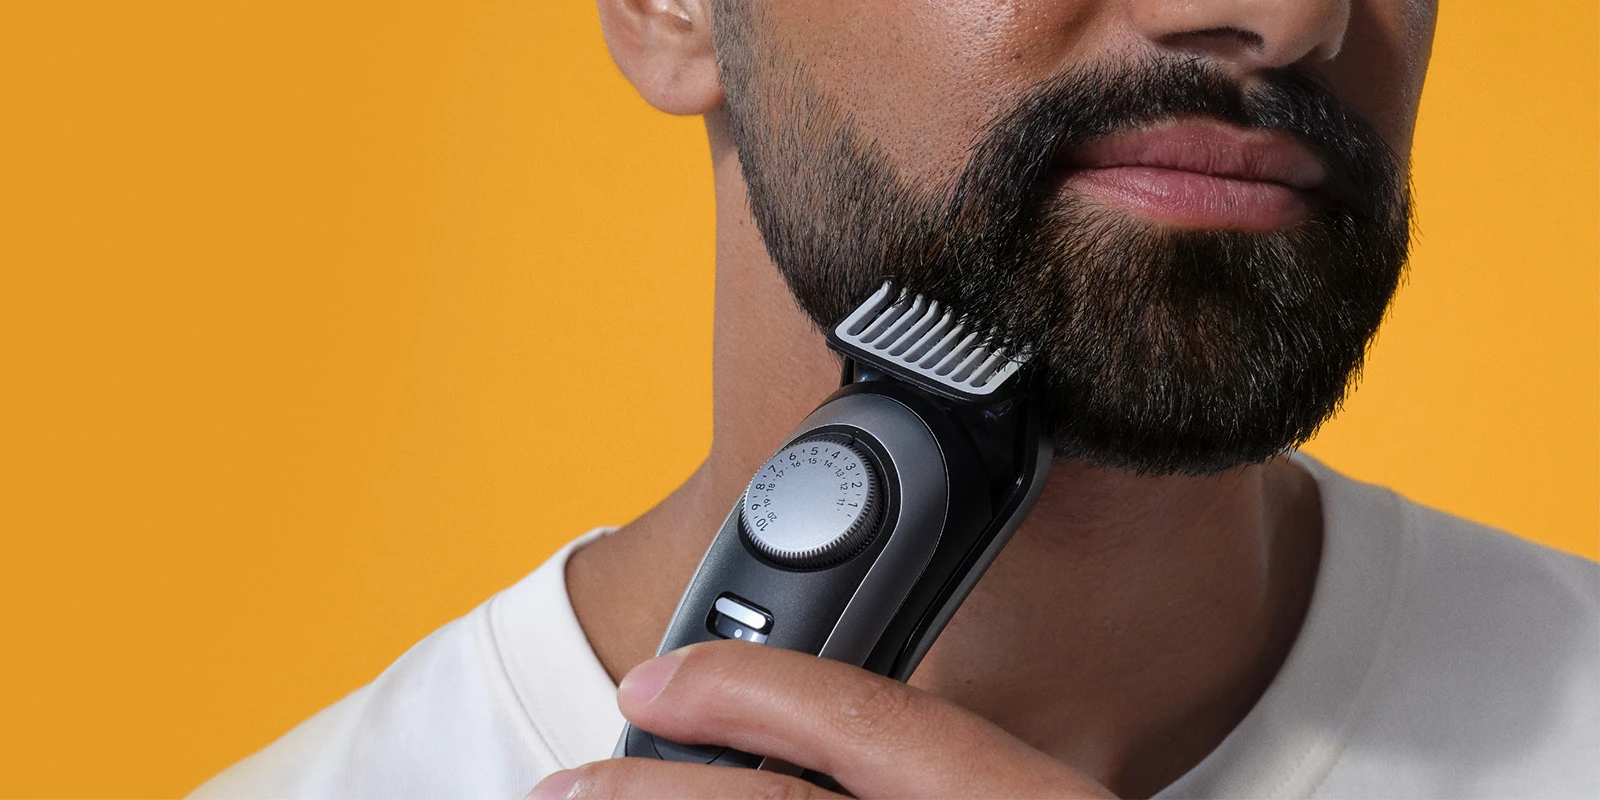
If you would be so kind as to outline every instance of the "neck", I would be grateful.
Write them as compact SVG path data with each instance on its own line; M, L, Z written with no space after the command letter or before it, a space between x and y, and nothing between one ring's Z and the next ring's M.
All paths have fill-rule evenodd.
M1154 793L1199 760L1242 718L1276 672L1304 615L1320 546L1320 508L1314 481L1283 459L1211 477L1150 477L1058 460L1037 506L938 640L910 682L975 711L1028 742L1082 769L1125 796ZM713 124L718 204L713 443L709 457L684 485L636 522L576 553L568 566L569 591L584 631L613 680L650 656L703 552L754 471L802 418L837 387L839 365L808 318L795 306L751 221L732 148L719 145ZM616 585L638 586L625 609L609 600Z

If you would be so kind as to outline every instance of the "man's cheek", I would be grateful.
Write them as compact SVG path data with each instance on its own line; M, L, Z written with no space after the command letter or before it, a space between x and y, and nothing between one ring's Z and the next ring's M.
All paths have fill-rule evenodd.
M796 66L818 94L839 105L865 138L874 141L903 177L923 185L948 186L959 175L982 131L1034 87L1080 61L1103 59L1128 50L1128 44L1100 35L1095 16L1097 4L1069 2L930 2L838 3L769 3L765 16L780 36L778 59Z

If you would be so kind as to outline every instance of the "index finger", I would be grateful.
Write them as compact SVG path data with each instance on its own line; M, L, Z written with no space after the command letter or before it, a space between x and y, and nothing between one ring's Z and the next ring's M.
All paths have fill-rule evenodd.
M857 796L936 796L1002 794L1008 796L1106 796L1099 785L967 710L924 692L855 667L782 649L728 641L690 646L650 661L630 672L619 688L619 707L634 724L653 733L683 743L724 745L789 761L829 774Z

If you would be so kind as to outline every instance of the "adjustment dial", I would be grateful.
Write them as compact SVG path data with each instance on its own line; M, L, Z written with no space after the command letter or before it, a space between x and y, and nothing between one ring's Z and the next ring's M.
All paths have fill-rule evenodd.
M861 449L844 437L826 434L803 439L779 451L758 471L748 487L741 505L741 522L751 544L766 557L782 565L797 568L823 567L849 557L868 541L875 531L880 501L879 479Z

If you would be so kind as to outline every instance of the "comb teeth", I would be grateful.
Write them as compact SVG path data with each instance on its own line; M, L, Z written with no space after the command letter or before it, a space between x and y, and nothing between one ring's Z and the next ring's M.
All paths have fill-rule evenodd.
M943 389L963 399L983 399L992 395L1028 360L1026 351L1012 358L1002 348L993 346L993 333L974 329L953 310L918 294L895 290L888 282L840 322L833 331L836 346L848 355L905 377L907 372Z

